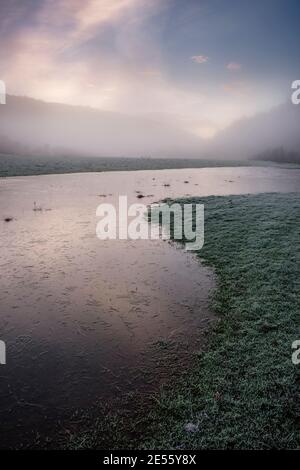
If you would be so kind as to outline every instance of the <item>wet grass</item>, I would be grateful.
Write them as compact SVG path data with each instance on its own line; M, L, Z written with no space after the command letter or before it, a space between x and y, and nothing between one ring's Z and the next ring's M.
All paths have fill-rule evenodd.
M168 158L121 158L87 157L83 158L75 157L63 157L59 158L55 157L31 157L0 154L0 177L21 176L52 174L62 174L69 173L92 172L119 171L152 170L169 169L192 168L251 166L280 166L270 162L261 162L250 160L242 160L244 161L233 160L229 161L220 159L192 159L180 158L176 159ZM280 165L287 168L292 166L288 164Z
M195 198L179 202L200 202L205 204L205 245L198 255L209 265L214 267L218 280L218 287L213 299L213 306L218 318L210 332L207 346L196 355L189 370L180 371L182 377L146 401L138 395L128 397L127 404L118 412L100 413L97 421L88 430L71 434L67 447L75 448L91 448L212 449L275 449L300 448L300 366L293 365L291 360L293 340L300 339L300 221L300 194L261 194L243 196Z
M214 266L218 279L218 286L213 305L219 319L210 336L209 348L200 354L192 370L178 386L161 394L156 407L152 409L149 436L143 446L154 448L187 448L191 449L222 448L262 449L267 448L300 448L300 373L300 368L291 363L292 342L300 337L300 194L263 194L251 196L215 197L191 200L205 203L205 244L199 255L210 265ZM197 426L197 432L186 432L188 422Z

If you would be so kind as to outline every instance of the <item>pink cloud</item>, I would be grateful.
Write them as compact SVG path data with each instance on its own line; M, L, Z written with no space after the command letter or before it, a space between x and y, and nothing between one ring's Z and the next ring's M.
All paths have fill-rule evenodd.
M192 56L191 59L192 60L197 63L200 64L207 62L209 58L207 56L203 55L194 55L196 56Z

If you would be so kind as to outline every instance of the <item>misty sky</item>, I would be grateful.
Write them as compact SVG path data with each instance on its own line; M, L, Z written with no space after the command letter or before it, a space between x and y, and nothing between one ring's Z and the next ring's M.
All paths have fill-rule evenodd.
M0 0L0 79L5 80L8 93L29 96L49 101L86 105L128 114L158 115L162 119L180 122L189 131L202 137L209 137L235 120L270 108L289 99L291 82L299 78L300 16L300 0L294 0L29 0Z

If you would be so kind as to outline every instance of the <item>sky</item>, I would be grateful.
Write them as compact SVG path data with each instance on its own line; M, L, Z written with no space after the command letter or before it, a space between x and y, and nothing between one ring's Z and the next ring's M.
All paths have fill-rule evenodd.
M0 79L4 80L9 94L29 96L46 101L89 106L125 114L149 116L170 122L180 123L188 131L203 138L210 138L238 119L268 110L289 99L291 83L299 78L300 16L300 0L159 0L0 0Z

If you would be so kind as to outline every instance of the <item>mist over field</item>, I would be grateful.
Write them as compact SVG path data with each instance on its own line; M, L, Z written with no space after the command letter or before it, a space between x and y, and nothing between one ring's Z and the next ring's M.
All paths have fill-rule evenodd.
M50 103L24 97L8 96L6 105L0 108L0 153L6 154L50 156L136 157L181 158L245 159L275 149L282 148L287 152L299 152L300 148L299 126L300 122L300 107L288 103L277 106L266 112L257 114L252 117L239 119L211 138L202 138L191 133L181 123L166 115L148 117L100 110L95 108L55 103Z
M212 156L220 156L224 158L249 158L275 150L282 149L287 153L291 152L300 153L300 107L289 102L273 108L269 111L257 114L250 118L242 118L234 123L216 136L210 143L207 148Z
M229 2L207 0L182 2L175 0L89 0L82 2L75 0L32 0L25 2L1 2L0 34L2 47L0 51L1 79L6 84L7 104L0 107L0 153L19 155L101 157L127 157L244 159L283 148L283 152L299 152L299 107L291 104L292 83L299 78L298 23L300 3L293 0L287 2L264 0L253 7L250 3L233 0Z
M43 153L47 155L63 153L85 156L109 157L114 156L138 157L143 156L181 156L185 153L196 156L198 151L199 139L172 124L164 123L147 118L130 116L120 113L99 110L92 108L53 103L47 103L33 99L9 96L5 108L0 110L0 151L5 151L5 146L14 153L14 144L17 152L25 154Z

